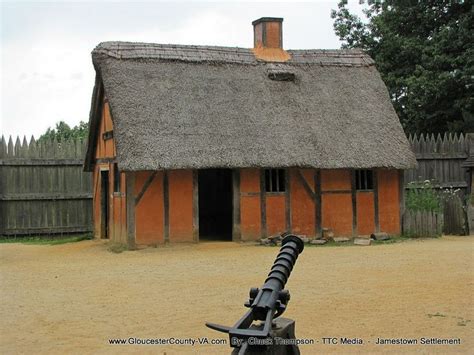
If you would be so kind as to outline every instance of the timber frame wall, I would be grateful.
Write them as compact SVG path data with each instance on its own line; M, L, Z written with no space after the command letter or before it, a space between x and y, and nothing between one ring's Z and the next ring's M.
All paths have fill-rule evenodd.
M400 207L402 205L403 177L402 171L378 169L374 170L374 190L355 191L355 175L353 170L323 170L290 168L285 170L287 175L285 192L271 193L264 191L264 169L233 169L233 241L247 241L286 231L312 236L321 235L323 228L330 228L338 235L350 236L367 235L377 231L385 231L392 234L400 233L401 218ZM122 222L126 228L126 239L122 234L114 235L115 231L122 233L123 229L115 227L111 237L115 241L127 243L130 248L140 245L153 245L171 242L199 242L198 182L196 170L173 170L153 172L126 172L126 220Z
M234 240L251 240L287 231L310 236L320 236L324 228L332 228L337 235L353 236L370 234L379 231L384 231L395 234L400 232L401 215L400 208L403 204L403 173L395 170L374 169L374 188L370 190L356 191L354 170L345 169L337 170L324 170L291 168L286 170L286 192L265 192L264 169L244 169L234 170Z

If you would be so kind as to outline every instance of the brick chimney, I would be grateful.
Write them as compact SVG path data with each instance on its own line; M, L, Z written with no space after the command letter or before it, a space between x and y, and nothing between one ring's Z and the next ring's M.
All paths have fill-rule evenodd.
M270 62L285 62L291 58L287 52L283 50L282 31L282 26L283 18L267 17L263 17L252 22L254 33L254 45L253 52L257 59Z
M282 26L283 18L267 17L263 17L252 22L254 30L254 48L258 48L262 47L267 48L283 48L282 37Z

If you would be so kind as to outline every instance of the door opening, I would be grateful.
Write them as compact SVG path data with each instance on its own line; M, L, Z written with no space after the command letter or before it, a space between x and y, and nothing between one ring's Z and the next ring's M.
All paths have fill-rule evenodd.
M101 203L101 223L100 238L109 238L109 230L108 226L109 214L109 171L105 170L100 172L101 182Z
M199 233L200 239L215 240L223 240L232 241L232 226L233 222L232 213L233 198L232 187L232 170L228 169L206 169L204 170L199 170L198 177L199 203Z

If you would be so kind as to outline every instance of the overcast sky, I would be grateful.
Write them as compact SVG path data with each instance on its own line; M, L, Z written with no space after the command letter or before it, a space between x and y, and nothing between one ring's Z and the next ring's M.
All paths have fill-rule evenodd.
M285 49L330 48L340 48L340 43L333 30L330 10L337 8L337 0L301 3L293 2L114 2L107 1L85 2L1 2L1 111L0 132L5 135L38 136L62 119L72 126L88 120L94 76L90 53L99 42L114 40L185 44L192 44L253 47L253 36L252 21L261 17L283 17L283 40ZM357 0L351 6L360 11Z

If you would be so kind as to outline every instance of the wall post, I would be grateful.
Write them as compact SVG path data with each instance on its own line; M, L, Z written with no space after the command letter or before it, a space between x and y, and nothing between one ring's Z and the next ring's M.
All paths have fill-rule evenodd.
M233 196L233 221L232 236L232 240L235 242L241 241L241 225L240 202L240 169L233 169L232 172Z
M127 209L126 207L127 227L127 245L130 250L134 250L136 248L135 239L136 235L135 214L135 195L134 191L135 183L135 172L126 172L126 203Z

